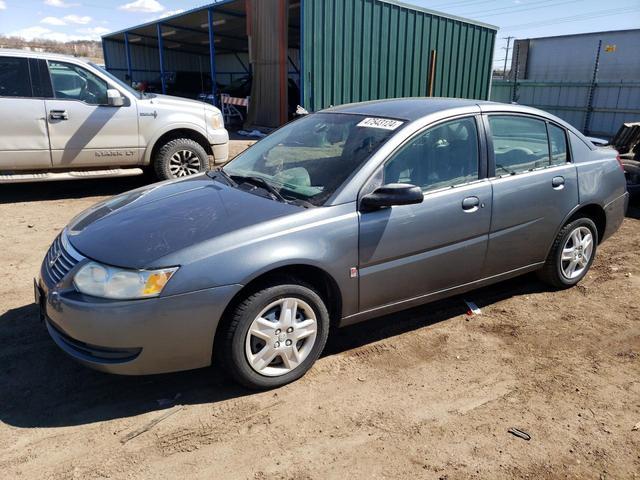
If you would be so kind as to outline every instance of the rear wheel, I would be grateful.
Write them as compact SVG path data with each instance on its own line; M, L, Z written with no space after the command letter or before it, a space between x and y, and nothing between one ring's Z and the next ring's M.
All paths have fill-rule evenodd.
M325 346L329 328L329 314L321 297L311 287L295 284L283 284L265 288L246 297L235 309L222 339L221 345L214 346L227 369L238 382L249 388L256 389L265 389L278 387L294 381L306 373L317 359Z
M598 240L597 228L591 219L585 217L573 220L563 227L557 236L548 258L539 273L540 279L557 288L568 288L574 286L585 276L592 264L595 257Z
M154 159L154 167L156 175L160 180L175 179L204 172L208 166L208 154L200 144L192 139L184 138L179 138L170 141L159 149Z

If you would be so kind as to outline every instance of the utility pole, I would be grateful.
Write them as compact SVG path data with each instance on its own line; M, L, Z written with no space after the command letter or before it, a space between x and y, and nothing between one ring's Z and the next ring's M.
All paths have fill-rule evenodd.
M507 79L506 72L507 61L508 57L510 48L510 41L516 37L510 36L502 38L507 40L507 46L502 48L506 51L504 61L503 75L503 79Z

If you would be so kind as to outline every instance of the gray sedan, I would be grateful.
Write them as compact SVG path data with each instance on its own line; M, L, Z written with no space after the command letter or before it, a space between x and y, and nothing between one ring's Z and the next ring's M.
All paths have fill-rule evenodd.
M336 107L298 119L265 138L223 168L182 180L160 183L126 193L96 205L75 218L53 243L44 261L34 289L52 340L69 355L90 367L119 374L150 374L205 367L214 362L248 388L273 388L301 377L320 356L331 328L346 325L460 293L535 270L551 287L566 288L577 284L589 270L599 244L617 230L623 220L627 203L624 174L614 150L596 147L572 126L542 111L520 106L455 99L397 99Z

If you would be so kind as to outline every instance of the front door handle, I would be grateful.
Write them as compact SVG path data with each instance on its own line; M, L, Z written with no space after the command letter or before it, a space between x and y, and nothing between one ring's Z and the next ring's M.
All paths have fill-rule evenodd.
M557 190L559 190L563 189L565 184L565 178L561 176L557 176L552 179L552 187Z
M55 120L68 120L68 115L66 110L51 110L49 115L50 119Z
M480 203L480 202L479 198L475 196L470 196L472 197L467 197L463 199L462 204L462 209L467 213L472 213L478 210Z

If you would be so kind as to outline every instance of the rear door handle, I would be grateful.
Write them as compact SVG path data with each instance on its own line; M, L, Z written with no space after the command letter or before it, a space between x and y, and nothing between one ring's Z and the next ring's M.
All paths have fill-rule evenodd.
M559 190L563 189L565 184L565 178L561 176L557 176L552 179L552 187L557 190Z
M463 199L462 204L462 209L467 213L472 213L478 210L480 203L480 202L479 198L475 196L470 196L472 197L467 197Z
M50 119L55 120L68 120L68 115L66 110L51 110L50 113Z

